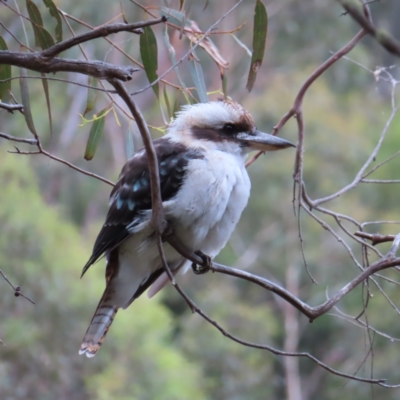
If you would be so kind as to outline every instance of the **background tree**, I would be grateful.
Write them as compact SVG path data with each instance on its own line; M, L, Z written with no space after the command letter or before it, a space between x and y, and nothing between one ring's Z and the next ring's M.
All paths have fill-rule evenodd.
M399 119L397 115L397 27L398 2L386 0L364 8L356 2L264 2L268 13L268 34L265 55L250 96L247 89L250 65L260 59L257 46L266 30L262 2L167 2L77 3L71 11L69 2L1 2L0 37L1 148L0 268L36 306L21 298L15 299L2 280L0 337L3 341L0 381L0 394L5 398L155 398L298 399L350 397L364 399L368 393L395 399L399 391L381 386L400 383L396 372L399 331L398 266L398 223ZM95 267L88 278L77 280L106 211L109 187L125 161L147 136L137 111L142 109L155 137L162 135L175 110L182 104L220 97L225 93L244 104L261 127L299 141L294 170L292 154L270 155L250 165L253 187L251 201L234 235L218 261L247 271L241 272L215 264L212 270L235 275L234 279L220 274L180 277L179 283L190 300L230 334L273 351L307 352L340 374L354 376L350 383L304 357L275 356L258 348L245 347L221 335L202 319L193 315L173 286L150 302L143 299L119 317L100 355L90 363L76 354L86 324L104 284L102 266ZM157 20L141 34L133 21ZM380 244L379 232L389 242ZM350 282L350 292L339 291ZM351 60L342 58L351 50ZM324 306L312 309L307 304Z

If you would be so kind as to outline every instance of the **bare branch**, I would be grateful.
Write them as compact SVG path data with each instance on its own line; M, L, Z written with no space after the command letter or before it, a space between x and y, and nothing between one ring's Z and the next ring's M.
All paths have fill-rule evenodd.
M364 378L341 372L330 367L312 355L306 352L288 352L277 349L271 346L246 341L241 339L225 330L221 325L211 318L194 303L179 286L170 270L164 254L161 237L157 234L157 241L162 263L172 283L177 291L185 300L192 311L198 314L218 330L226 337L244 346L268 351L277 355L289 357L301 357L308 358L327 371L335 375L357 381L366 382L374 384L384 384L386 379L372 379ZM305 314L304 309L314 310L313 308L302 302L289 292L267 280L248 273L243 271L228 267L216 263L212 263L211 271L218 272L238 277L255 283L279 295L297 308ZM185 251L183 246L172 236L168 236L167 241L174 247L175 243L180 248L179 252ZM200 256L190 254L187 258L198 264L204 263ZM334 305L333 303L330 308Z
M390 116L385 125L379 138L378 142L373 151L370 155L367 160L361 168L352 182L335 193L331 195L312 201L312 206L314 207L323 203L334 199L340 196L349 190L354 188L363 180L363 176L366 170L376 157L382 145L383 141L390 126L394 118L399 110L399 108L392 109L392 111Z
M21 111L23 110L23 105L21 104L12 104L8 103L0 102L0 108L4 109L10 112L11 113L16 110Z
M111 40L107 37L104 37L104 39L133 63L142 69L144 69L144 66L132 57L118 45ZM94 30L95 28L89 24L59 9L59 11L62 15L66 24L70 27L68 20L69 19L70 19L90 29ZM174 84L164 79L160 80L167 85L168 85L175 88L176 89L181 90L183 89L179 86Z
M372 241L372 245L376 245L377 244L386 242L390 242L394 240L396 236L394 235L383 235L376 233L377 234L372 234L360 231L358 231L354 233L354 235L364 239L367 239Z
M361 179L360 182L365 183L369 183L386 184L396 184L400 183L400 180L383 180L365 179Z
M21 292L21 288L18 286L14 286L4 273L0 269L0 273L3 277L6 282L13 288L15 297L19 297L20 296L24 298L33 304L35 304L35 302Z
M20 151L17 147L15 152L9 151L10 153L23 155L27 155L42 154L73 169L85 175L92 177L110 185L111 186L115 186L114 183L99 175L90 172L80 168L69 162L61 158L57 157L43 149L39 141L38 143L29 143L32 144L36 144L39 150L34 152L28 152ZM35 140L37 139L32 139Z
M297 114L302 113L302 102L307 91L314 82L318 78L337 61L352 50L355 46L365 35L365 31L361 30L341 49L335 53L322 64L309 76L300 89L291 108L281 119L278 124L274 126L272 134L276 136L290 118ZM250 159L246 163L246 167L248 167L258 159L262 152L258 152ZM298 145L298 152L300 151Z
M56 44L53 46L41 52L41 55L45 57L53 57L64 51L73 47L77 45L97 38L104 37L108 36L108 35L124 31L132 32L137 34L141 34L144 32L141 28L161 23L167 21L167 19L164 15L163 17L146 21L135 23L128 24L122 23L104 25L92 31L73 37L69 39Z
M66 59L56 57L52 58L45 57L38 53L13 52L0 50L0 64L12 65L29 69L42 73L71 72L80 73L102 79L118 79L124 81L131 80L133 72L140 70L129 66L119 66L99 61L90 61Z
M48 77L50 76L42 76L24 75L23 78L26 79L31 79L44 80L60 82L76 85L78 86L87 88L107 93L115 94L117 92L114 90L109 90L102 88L89 85L77 82L72 81L67 79ZM19 78L23 77L19 75L7 79L1 80L0 79L0 83L4 83L9 81L21 79Z
M363 9L357 1L351 0L338 0L343 7L346 11L364 30L367 33L375 38L381 46L391 53L400 57L400 43L391 35L386 31L382 29L376 29L370 20L364 16Z
M167 227L165 219L160 190L160 179L157 158L148 127L143 116L124 86L120 81L115 79L108 81L113 85L117 92L127 105L131 112L137 124L139 130L141 134L148 159L148 163L150 175L150 181L152 205L152 224L156 231L158 233L162 234Z
M15 137L2 132L0 132L0 137L4 138L11 141L26 143L32 145L37 145L37 140L35 139L31 139Z
M254 283L278 295L295 307L312 321L319 317L327 312L348 293L366 279L381 270L400 265L400 257L395 258L390 251L386 256L377 261L361 271L359 275L352 280L328 300L319 306L311 307L280 286L266 279L245 271L226 266L213 262L210 268L213 272L217 272L237 277ZM172 235L168 235L163 237L173 247L186 258L196 264L204 266L204 260L200 257L190 251Z

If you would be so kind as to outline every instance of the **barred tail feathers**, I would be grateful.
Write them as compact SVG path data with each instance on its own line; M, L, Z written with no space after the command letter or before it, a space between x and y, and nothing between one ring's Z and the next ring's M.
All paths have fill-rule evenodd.
M106 289L89 326L86 333L80 348L79 354L86 354L88 358L94 357L100 348L111 325L118 310L118 306L107 304L106 292L107 294L107 289Z

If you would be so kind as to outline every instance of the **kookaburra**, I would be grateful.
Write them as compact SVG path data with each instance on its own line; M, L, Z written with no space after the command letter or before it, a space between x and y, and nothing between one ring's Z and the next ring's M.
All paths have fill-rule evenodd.
M294 146L291 142L258 130L251 115L238 103L228 100L185 106L170 125L165 136L153 142L158 161L162 202L168 225L177 239L188 249L194 252L199 251L211 258L215 257L228 241L248 201L251 185L245 166L245 159L248 153L255 150L272 151ZM125 309L148 288L150 298L169 281L160 259L154 232L150 223L152 211L147 151L141 149L127 161L110 196L110 207L104 224L95 242L92 255L83 269L83 273L104 254L107 260L106 275L106 288L81 345L80 353L92 358L97 353L119 308ZM166 242L163 246L168 264L172 272L185 271L191 263Z

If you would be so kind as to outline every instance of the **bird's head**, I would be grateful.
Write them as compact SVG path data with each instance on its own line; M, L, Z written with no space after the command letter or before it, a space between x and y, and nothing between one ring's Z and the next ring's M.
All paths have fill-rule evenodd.
M257 129L251 114L244 109L240 104L230 100L224 100L185 106L178 114L176 118L168 128L167 135L171 140L185 144L186 146L201 147L210 150L214 149L242 155L243 156L252 151L258 150L263 151L273 151L295 146L290 142L284 139L265 133L261 132Z

